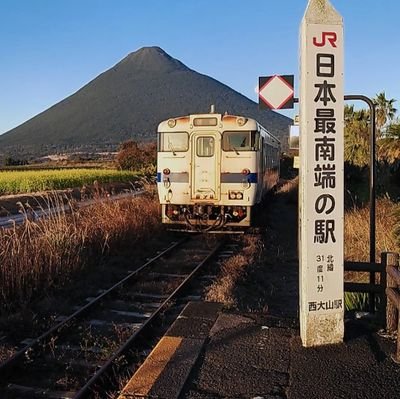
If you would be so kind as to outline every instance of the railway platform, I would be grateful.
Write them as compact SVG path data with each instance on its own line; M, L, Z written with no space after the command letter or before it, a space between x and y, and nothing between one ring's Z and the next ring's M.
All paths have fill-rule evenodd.
M381 398L400 398L400 366L392 361L391 355L394 351L394 342L375 332L361 320L347 320L346 325L346 334L344 344L313 348L302 348L296 320L251 314L224 312L221 305L207 302L193 302L188 304L179 317L121 393L119 399L142 397L151 398L220 399L224 398L281 399Z

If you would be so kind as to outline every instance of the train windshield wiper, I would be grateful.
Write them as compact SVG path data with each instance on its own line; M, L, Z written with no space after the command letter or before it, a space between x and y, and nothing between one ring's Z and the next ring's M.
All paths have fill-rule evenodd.
M236 148L232 145L230 145L230 148L234 150L237 155L241 155L240 154Z
M168 146L171 151L172 151L174 156L176 156L176 152L171 142L168 142Z

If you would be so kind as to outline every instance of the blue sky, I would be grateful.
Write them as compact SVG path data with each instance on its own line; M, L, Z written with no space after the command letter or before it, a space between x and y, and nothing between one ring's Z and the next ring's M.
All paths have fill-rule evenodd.
M255 87L259 76L275 74L298 74L298 39L299 25L307 4L307 0L146 0L24 0L0 0L0 134L11 129L66 97L115 64L129 53L145 46L157 45L192 69L211 76L256 101ZM400 2L396 0L330 0L345 19L345 80L346 94L363 94L371 96L385 89L388 98L400 99ZM400 109L400 101L395 104Z

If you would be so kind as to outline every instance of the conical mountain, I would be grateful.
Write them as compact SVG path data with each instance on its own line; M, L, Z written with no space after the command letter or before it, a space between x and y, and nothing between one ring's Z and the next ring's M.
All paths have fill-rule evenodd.
M0 136L0 146L2 151L8 147L29 149L29 152L42 152L51 147L55 148L84 146L103 147L107 144L116 144L128 139L146 140L155 139L157 126L160 121L175 116L180 116L193 113L208 113L211 104L215 104L217 112L226 112L253 117L278 137L287 136L290 119L272 111L259 111L256 103L225 85L212 78L193 71L158 47L144 47L122 59L119 63L94 79L75 93L19 126Z

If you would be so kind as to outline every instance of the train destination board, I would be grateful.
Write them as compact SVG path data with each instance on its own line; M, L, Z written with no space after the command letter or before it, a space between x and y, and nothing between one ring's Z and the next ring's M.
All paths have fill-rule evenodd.
M327 0L310 0L301 26L300 107L300 192L299 204L300 232L300 323L302 342L304 346L312 346L337 343L342 342L344 333L343 260L343 133L344 92L343 83L343 19Z

